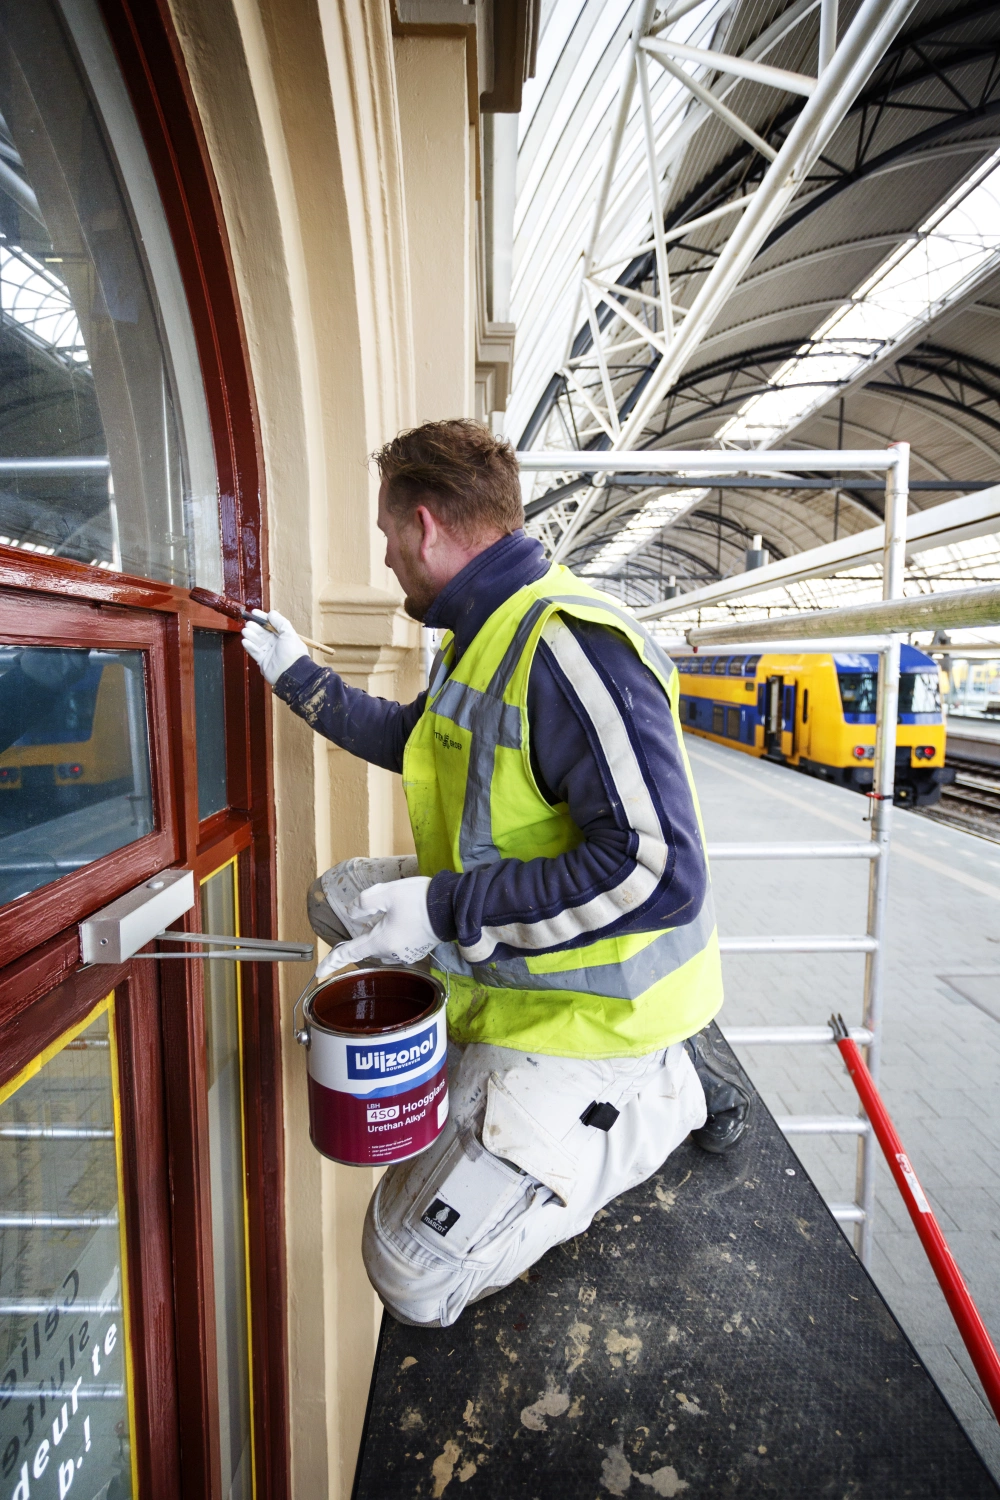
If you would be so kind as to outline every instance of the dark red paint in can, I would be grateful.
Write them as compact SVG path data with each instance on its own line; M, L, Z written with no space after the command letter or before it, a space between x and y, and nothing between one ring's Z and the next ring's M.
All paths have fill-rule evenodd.
M304 996L305 1029L295 1034L307 1045L311 1140L322 1154L344 1164L371 1166L404 1161L427 1149L439 1135L448 1115L446 997L442 984L423 971L409 968L370 967L337 974Z

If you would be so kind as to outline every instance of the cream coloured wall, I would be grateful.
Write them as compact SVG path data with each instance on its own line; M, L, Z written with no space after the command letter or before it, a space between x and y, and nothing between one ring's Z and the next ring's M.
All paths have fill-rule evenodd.
M393 38L404 172L405 210L410 264L417 421L474 415L475 341L475 165L476 135L468 120L467 39L462 36L435 37L408 35Z
M172 0L174 16L220 190L245 323L258 405L267 488L270 600L307 633L336 644L334 663L352 683L388 697L412 698L418 689L418 628L404 616L375 524L377 488L364 463L370 450L416 419L413 347L423 338L414 328L396 81L388 9L373 0ZM304 1056L291 1039L290 1011L299 980L291 976L283 992L286 1195L292 1494L314 1500L349 1496L380 1312L361 1265L359 1233L374 1174L326 1162L308 1144ZM309 937L303 897L316 872L351 854L384 854L412 847L397 779L336 750L276 703L274 716L279 930L283 938ZM460 366L452 388L466 390L468 360L458 353L458 331L440 361ZM443 296L462 305L455 330L468 326L467 287ZM461 164L469 153L466 115L454 159ZM450 213L469 219L461 187ZM452 373L442 368L432 376L444 393Z
M386 0L169 0L218 181L245 324L258 406L267 490L270 598L302 631L335 645L332 662L350 683L386 697L410 700L419 689L419 630L403 613L376 524L377 489L365 456L400 429L426 418L471 414L475 397L477 305L475 132L470 124L465 37L393 37ZM292 1494L305 1500L345 1500L350 1492L380 1314L362 1267L359 1236L374 1174L325 1162L309 1144L303 1054L291 1039L291 1008L300 980L290 975L283 989L286 1199ZM274 721L279 931L282 938L309 937L303 897L316 872L352 854L404 852L412 846L399 780L332 747L276 703Z

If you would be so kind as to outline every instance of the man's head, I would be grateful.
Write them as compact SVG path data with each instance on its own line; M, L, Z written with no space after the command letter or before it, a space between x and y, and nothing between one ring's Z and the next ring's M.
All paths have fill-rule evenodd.
M386 537L386 561L406 593L405 608L414 619L423 619L438 593L476 555L525 524L518 467L512 446L475 421L463 419L428 423L399 435L372 456L382 480L379 497L378 525Z

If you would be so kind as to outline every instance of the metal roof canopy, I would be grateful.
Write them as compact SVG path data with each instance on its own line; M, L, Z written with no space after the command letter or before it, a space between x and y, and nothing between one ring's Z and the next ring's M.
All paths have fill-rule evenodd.
M821 365L828 354L820 326L905 245L1000 144L1000 10L977 0L916 0L853 99L815 157L801 127L849 56L886 6L852 0L815 0L659 0L571 0L553 0L536 91L528 101L519 157L514 314L520 327L510 427L527 449L643 452L664 443L714 450L720 427L756 393L785 389L777 374L811 342ZM875 362L832 392L835 397L795 420L804 448L886 445L897 436L911 438L920 482L910 487L917 505L936 497L919 491L959 473L982 485L998 473L1000 378L991 343L1000 301L1000 258L983 265L947 306L927 305L925 321L887 344ZM774 557L796 554L880 520L872 475L841 485L754 478L742 484L719 472L703 476L720 500L719 518L682 516L603 571L632 609L658 599L657 577L686 573L689 587L742 566L741 536L765 532ZM622 464L599 471L593 463L552 492L537 483L525 515L552 555L576 568L594 561L643 503ZM782 166L794 154L802 176L797 194L782 208ZM805 364L793 384L822 386L834 378ZM751 239L758 245L741 275L732 276ZM794 423L773 441L790 446Z

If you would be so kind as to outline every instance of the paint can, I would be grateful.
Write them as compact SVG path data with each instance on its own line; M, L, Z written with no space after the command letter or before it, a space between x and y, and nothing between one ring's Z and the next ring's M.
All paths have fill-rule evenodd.
M341 972L321 982L312 981L295 1005L303 1008L304 1026L295 1032L297 1040L308 1048L308 1080L311 1141L322 1154L345 1165L372 1166L405 1161L427 1149L439 1135L448 1115L446 991L434 977L416 968L374 966Z

